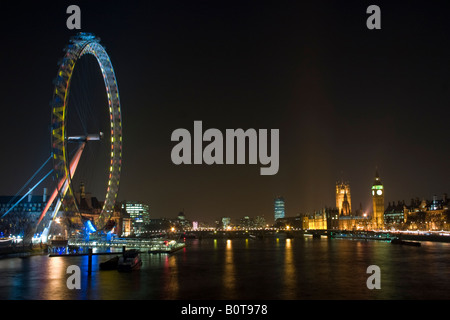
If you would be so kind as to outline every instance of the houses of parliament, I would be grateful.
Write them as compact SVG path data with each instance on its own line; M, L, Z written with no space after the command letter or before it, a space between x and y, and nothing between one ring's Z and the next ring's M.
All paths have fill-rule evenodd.
M339 229L345 230L352 229L382 229L384 226L384 213L385 209L384 200L384 188L378 173L376 170L374 181L372 187L372 209L373 207L372 216L362 210L362 204L360 203L359 208L352 212L350 183L342 180L336 182L336 207L338 211Z
M373 184L369 186L372 199L372 210L364 213L361 202L356 210L352 206L352 201L350 183L346 181L342 180L336 182L336 203L335 207L326 207L312 213L300 214L288 221L283 222L304 229L327 229L350 230L395 230L450 231L450 200L445 193L440 197L434 195L431 200L412 198L409 204L402 200L390 202L386 205L385 198L385 189L377 170L374 177Z

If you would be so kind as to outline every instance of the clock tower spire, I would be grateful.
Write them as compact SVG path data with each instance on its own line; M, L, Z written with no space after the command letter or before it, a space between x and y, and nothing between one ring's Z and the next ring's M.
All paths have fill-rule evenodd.
M379 177L378 170L376 168L375 179L372 188L373 209L372 224L374 229L380 229L384 227L384 209L385 211L384 204L384 187Z

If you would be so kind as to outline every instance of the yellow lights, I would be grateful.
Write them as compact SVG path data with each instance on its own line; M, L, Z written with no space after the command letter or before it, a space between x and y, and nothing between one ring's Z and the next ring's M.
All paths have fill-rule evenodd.
M175 227L171 227L171 232L175 232Z

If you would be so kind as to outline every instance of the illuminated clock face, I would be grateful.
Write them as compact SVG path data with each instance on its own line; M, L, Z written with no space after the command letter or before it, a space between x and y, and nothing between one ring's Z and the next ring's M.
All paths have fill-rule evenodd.
M377 195L382 195L382 190L377 190Z

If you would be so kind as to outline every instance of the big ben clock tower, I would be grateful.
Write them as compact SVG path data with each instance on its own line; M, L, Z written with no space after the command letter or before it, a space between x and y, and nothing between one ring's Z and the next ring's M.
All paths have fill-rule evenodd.
M372 187L373 210L372 223L374 229L380 229L384 227L384 191L385 191L382 183L380 179L377 171L376 170L375 180Z

